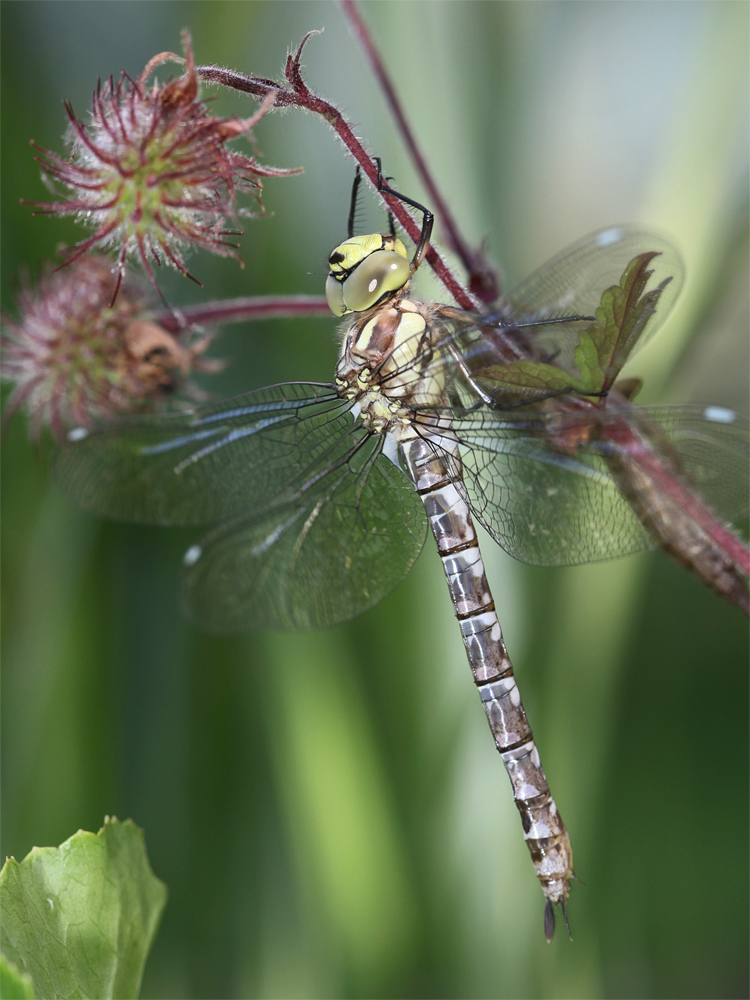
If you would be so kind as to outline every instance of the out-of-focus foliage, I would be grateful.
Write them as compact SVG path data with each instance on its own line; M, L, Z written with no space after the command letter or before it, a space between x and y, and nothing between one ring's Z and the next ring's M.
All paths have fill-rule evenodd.
M20 315L17 322L3 316L0 378L15 385L2 416L6 422L17 409L27 416L31 438L37 441L44 427L60 441L67 429L135 411L152 409L179 390L187 396L191 388L186 378L192 367L209 372L218 364L199 357L211 342L209 337L183 343L143 315L144 295L137 282L122 282L108 257L90 253L61 270L41 276L36 288L22 286L15 305Z
M170 902L145 973L143 996L308 996L685 997L747 994L747 629L743 618L658 553L571 570L537 570L515 564L485 540L489 578L548 778L571 835L579 876L569 906L574 938L543 942L541 902L511 796L471 682L438 559L428 548L404 585L374 610L349 625L318 633L215 638L187 627L178 609L178 561L195 534L97 522L76 510L50 486L47 466L16 417L4 447L3 505L4 691L2 851L22 857L34 843L59 843L71 828L95 826L104 812L132 816L146 831L152 864L170 888ZM577 238L604 225L628 221L669 236L684 256L688 283L667 325L623 373L644 376L643 402L692 400L746 407L747 285L746 248L748 9L744 4L403 2L362 5L426 154L470 240L486 237L510 284ZM45 200L27 139L59 151L64 127L63 96L82 114L98 76L139 71L153 53L177 48L180 28L190 27L198 64L211 61L268 76L279 73L287 47L311 28L326 28L304 51L310 84L343 107L403 192L424 198L360 52L333 2L2 4L3 306L10 310L20 262L31 266L81 237L71 220L33 218L17 199ZM323 121L289 113L266 116L254 131L264 162L305 164L305 175L266 183L263 202L274 215L247 225L242 250L247 267L197 254L188 263L211 296L321 291L326 256L344 235L353 167ZM336 355L335 322L315 320L230 327L217 351L233 363L210 387L227 394L293 379L330 380ZM162 271L158 278L173 302L195 301L206 293ZM246 116L255 108L239 96L219 96L215 114ZM365 198L361 230L381 229L383 219ZM433 297L437 288L423 268L417 291Z
M31 978L26 974L21 972L14 963L7 961L4 956L0 953L0 995L6 1000L34 1000L35 995Z
M111 998L137 997L146 957L152 943L166 899L166 888L150 870L142 832L132 822L106 818L104 827L96 834L80 830L57 848L33 848L21 863L9 857L0 873L0 903L2 907L1 948L11 961L30 976L39 996L54 998L86 997Z

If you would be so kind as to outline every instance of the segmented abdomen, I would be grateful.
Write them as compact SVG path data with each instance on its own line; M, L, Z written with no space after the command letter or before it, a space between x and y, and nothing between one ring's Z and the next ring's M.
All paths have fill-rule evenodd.
M569 880L573 873L571 847L566 830L550 792L521 700L496 613L475 531L468 508L449 476L445 464L426 440L416 439L402 444L406 470L423 502L442 561L470 665L494 738L509 777L536 873L549 903L563 903L569 892ZM550 907L546 922L549 937L554 924Z

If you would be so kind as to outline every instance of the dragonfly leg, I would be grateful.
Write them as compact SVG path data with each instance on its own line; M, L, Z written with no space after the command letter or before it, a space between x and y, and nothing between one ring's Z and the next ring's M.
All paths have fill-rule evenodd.
M402 446L407 471L423 502L442 561L470 665L495 742L511 782L515 802L521 816L524 834L534 867L547 901L545 912L545 932L549 940L554 929L553 904L563 904L568 896L573 870L572 851L567 832L551 795L523 706L503 637L485 572L476 534L468 508L450 477L445 463L428 442L417 439Z
M378 168L378 191L389 194L422 213L422 227L419 240L411 264L412 274L420 266L428 245L431 236L434 220L434 214L423 205L407 197L386 184L383 177L380 158L375 157Z
M353 238L359 190L361 183L361 167L357 165L351 193L350 209L348 219L347 232L349 239Z

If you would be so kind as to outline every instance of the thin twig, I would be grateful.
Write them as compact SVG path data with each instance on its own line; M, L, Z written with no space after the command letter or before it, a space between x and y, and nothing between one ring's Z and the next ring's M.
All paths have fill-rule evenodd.
M209 302L181 308L176 316L173 312L161 312L155 318L160 325L171 332L177 332L187 324L208 324L223 325L236 322L264 320L274 318L298 318L306 316L332 316L325 296L299 295L268 296L245 297Z
M383 91L416 169L426 188L449 245L461 260L468 273L470 291L484 302L493 302L499 297L499 285L497 273L480 251L473 250L462 236L452 212L439 190L418 144L384 64L376 48L372 37L355 0L340 0L342 9L366 55L377 80Z
M358 163L376 193L384 202L413 241L417 244L420 233L420 226L401 201L389 194L377 190L378 166L357 138L351 126L335 106L310 90L304 81L301 72L301 56L304 45L314 32L309 32L295 52L287 57L285 74L290 87L281 87L275 82L215 66L201 66L195 71L202 80L247 93L262 100L275 91L274 107L299 107L312 111L326 119L346 148ZM477 308L478 302L467 289L462 286L443 259L433 247L429 245L425 259L461 309L473 310Z

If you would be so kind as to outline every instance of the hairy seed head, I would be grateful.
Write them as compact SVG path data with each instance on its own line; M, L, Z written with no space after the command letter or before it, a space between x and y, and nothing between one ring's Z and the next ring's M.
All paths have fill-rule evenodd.
M250 119L220 119L210 114L204 102L198 99L198 86L189 34L184 32L185 59L165 51L151 59L136 82L124 74L116 84L112 78L95 92L88 126L79 121L68 104L68 160L43 149L39 161L52 186L60 184L67 200L53 203L34 203L43 213L73 216L95 230L93 235L70 249L68 263L93 247L117 251L121 275L128 257L138 258L155 285L151 263L167 262L189 277L182 255L185 249L195 245L238 260L236 216L262 213L262 177L300 172L261 165L256 158L228 150L227 141L248 133L273 103L273 93ZM146 84L154 69L166 60L185 63L185 76L165 84ZM248 194L256 203L256 213L236 207L237 193Z
M6 407L5 419L22 406L28 411L31 435L35 440L46 425L59 440L71 426L90 426L94 421L112 419L120 414L147 411L178 389L196 395L188 380L191 370L215 370L217 363L200 359L211 338L204 338L187 342L158 326L145 311L142 291L126 279L113 305L113 298L120 279L107 258L89 255L79 258L68 270L43 276L36 291L25 281L19 297L20 320L14 322L3 315L1 379L14 385Z

